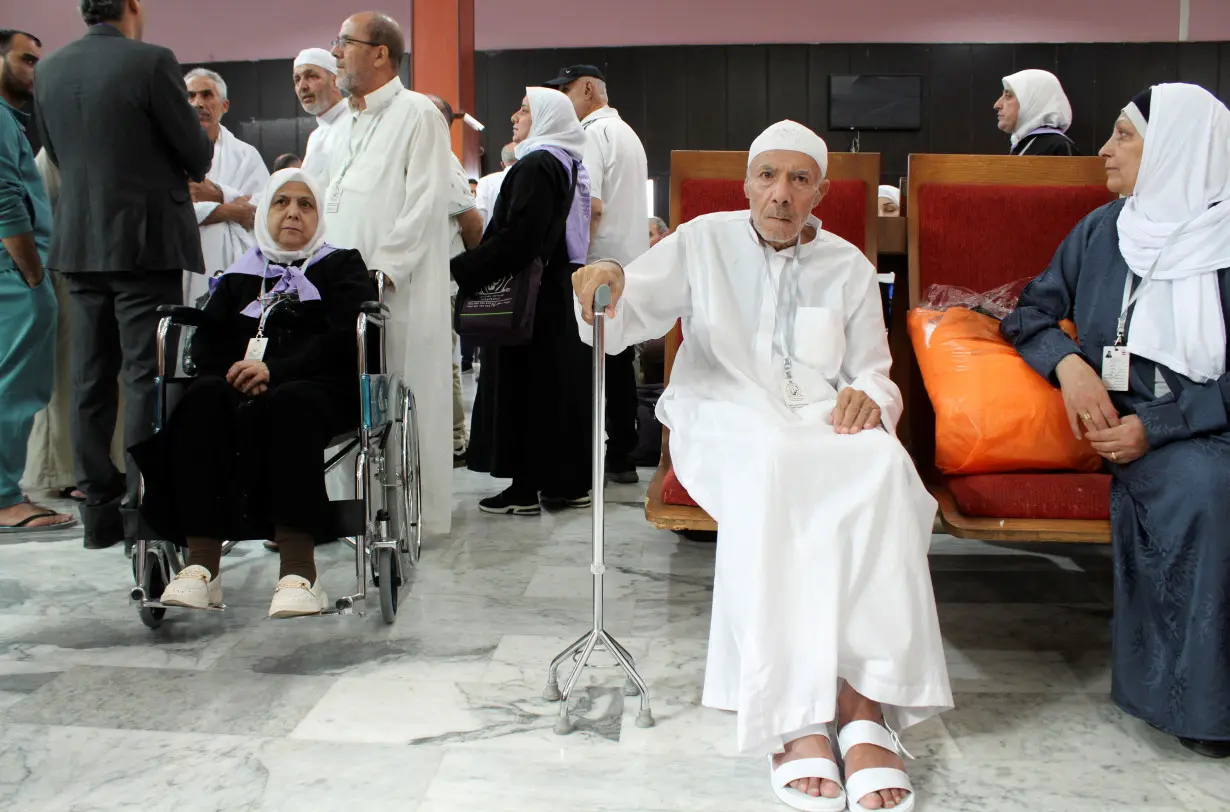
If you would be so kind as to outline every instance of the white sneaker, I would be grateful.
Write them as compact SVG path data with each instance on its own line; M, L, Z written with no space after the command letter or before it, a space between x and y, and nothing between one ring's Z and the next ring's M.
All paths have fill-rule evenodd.
M327 596L319 584L312 585L304 577L289 574L277 583L268 616L270 618L285 618L318 614L328 606Z
M163 592L159 601L165 605L199 609L222 605L222 595L220 577L211 578L211 574L208 569L198 565L192 565L181 570Z

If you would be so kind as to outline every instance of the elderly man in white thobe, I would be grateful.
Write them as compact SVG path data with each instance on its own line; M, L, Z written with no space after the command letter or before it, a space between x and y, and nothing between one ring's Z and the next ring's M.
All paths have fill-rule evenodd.
M293 65L293 78L296 95L303 109L316 118L317 127L309 136L301 167L321 180L328 178L330 160L339 142L343 143L347 137L350 118L346 115L347 105L337 82L337 59L328 51L321 48L309 48L300 52Z
M270 173L256 148L238 139L220 122L230 106L227 86L220 74L198 67L185 75L188 97L214 147L212 166L203 183L190 183L190 190L200 230L206 275L186 273L184 283L184 303L192 307L208 294L208 278L227 269L256 243L252 228L256 210L254 198L261 193L269 180Z
M579 320L592 321L593 294L601 284L611 285L615 300L606 317L607 352L662 335L681 317L685 337L656 413L671 430L670 448L677 475L689 492L719 523L714 599L703 703L737 713L738 745L743 752L768 754L773 790L786 805L805 810L866 809L914 809L914 796L900 756L896 732L952 707L952 702L927 560L936 506L893 432L903 410L899 391L889 378L889 352L874 269L858 248L830 233L810 213L828 191L826 145L813 131L785 120L769 128L751 146L746 186L751 211L706 214L682 226L624 269L604 260L574 274ZM832 757L830 723L845 761L844 784Z
M450 351L448 173L451 165L449 135L440 113L426 96L406 89L397 75L406 46L398 24L384 14L365 12L345 20L331 53L338 59L339 85L348 96L349 136L331 156L325 205L329 220L329 242L337 247L358 249L370 269L384 272L392 286L385 295L393 316L386 342L388 371L401 375L417 400L425 532L447 534L452 520L452 409Z
M500 171L486 175L479 179L478 185L475 195L477 211L481 214L484 231L494 212L495 204L498 199L502 184L508 172L516 162L516 141L505 144L500 153Z

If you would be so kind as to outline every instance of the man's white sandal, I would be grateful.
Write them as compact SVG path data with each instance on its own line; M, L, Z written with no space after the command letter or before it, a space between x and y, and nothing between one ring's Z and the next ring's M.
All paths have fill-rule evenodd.
M815 797L795 789L789 784L803 779L816 778L830 780L841 786L841 776L836 764L832 759L820 758L798 759L784 763L779 767L774 768L774 755L770 754L768 758L773 791L778 799L794 809L804 812L843 812L846 808L846 796L844 792L835 798Z
M915 807L915 795L909 777L904 771L893 768L866 768L846 776L846 792L849 812L873 812L861 804L861 799L870 794L886 790L899 789L909 792L908 797L886 812L912 812ZM848 722L839 732L838 743L844 763L848 753L853 747L864 744L874 745L907 758L912 758L901 743L896 733L877 723L865 720Z

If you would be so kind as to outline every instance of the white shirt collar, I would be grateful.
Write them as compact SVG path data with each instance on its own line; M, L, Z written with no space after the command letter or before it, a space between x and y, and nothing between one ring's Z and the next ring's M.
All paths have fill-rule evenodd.
M606 106L594 111L588 115L581 121L582 127L586 127L595 121L602 119L613 118L617 119L620 118L618 110L609 106Z
M360 109L352 105L351 110L356 119L362 112L376 114L389 105L404 89L401 79L396 76L382 87L363 97L364 108Z
M347 107L347 99L342 99L336 104L320 116L316 117L319 125L324 126L329 126L335 123L343 114Z

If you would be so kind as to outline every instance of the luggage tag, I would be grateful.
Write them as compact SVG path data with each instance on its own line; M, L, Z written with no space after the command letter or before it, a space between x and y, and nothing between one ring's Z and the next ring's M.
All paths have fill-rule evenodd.
M244 359L246 361L262 361L265 353L268 341L267 337L257 336L250 339L248 343Z
M1107 390L1113 392L1127 392L1129 388L1129 379L1131 354L1125 346L1106 346L1103 351L1102 366L1102 380Z

